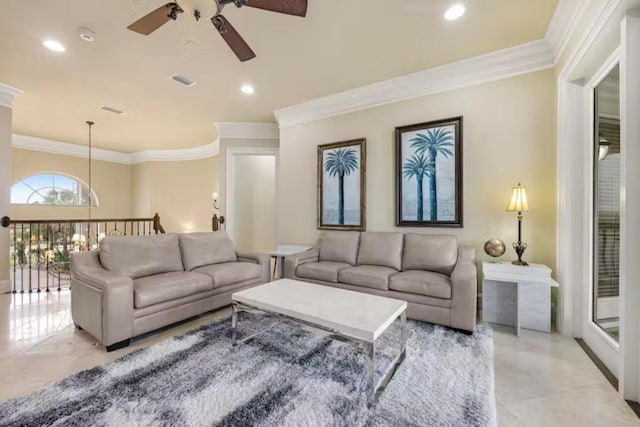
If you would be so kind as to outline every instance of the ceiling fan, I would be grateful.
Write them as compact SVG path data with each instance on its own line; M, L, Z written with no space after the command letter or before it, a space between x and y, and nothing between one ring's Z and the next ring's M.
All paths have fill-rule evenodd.
M296 16L305 17L307 10L307 0L215 0L217 8L216 14L209 19L213 25L241 62L252 59L256 56L251 48L225 17L221 13L226 5L233 4L239 8L245 6ZM151 12L127 27L130 30L145 35L150 34L171 20L176 20L184 11L177 2L170 2ZM194 16L197 21L201 16L200 11L194 9Z

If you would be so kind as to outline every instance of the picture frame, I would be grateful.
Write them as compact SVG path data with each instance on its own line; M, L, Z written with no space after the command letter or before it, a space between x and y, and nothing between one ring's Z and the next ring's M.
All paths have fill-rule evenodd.
M463 140L463 116L399 127L395 129L396 173L396 227L442 227L463 228L463 172L462 168Z
M366 138L321 145L318 146L317 172L318 176L317 199L317 228L323 230L341 230L364 231L366 226Z

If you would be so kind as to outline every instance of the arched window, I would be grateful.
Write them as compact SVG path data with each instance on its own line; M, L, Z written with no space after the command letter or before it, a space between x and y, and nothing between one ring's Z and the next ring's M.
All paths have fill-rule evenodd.
M11 187L11 204L72 206L88 206L90 200L93 207L98 207L98 200L95 192L91 191L91 198L89 198L90 191L87 185L81 181L73 177L55 173L45 173L30 176L19 181Z

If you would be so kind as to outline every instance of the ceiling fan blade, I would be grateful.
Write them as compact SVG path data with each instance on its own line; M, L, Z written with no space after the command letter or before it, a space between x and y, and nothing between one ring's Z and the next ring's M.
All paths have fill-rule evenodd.
M146 15L127 27L130 30L145 35L149 35L163 25L173 18L171 17L172 13L181 13L182 10L178 4L174 2L168 3L160 7L154 11Z
M248 0L247 6L275 12L303 17L305 17L307 12L307 0Z
M221 15L218 15L211 18L213 24L226 42L242 63L253 58L256 56L251 48L240 35L225 17Z

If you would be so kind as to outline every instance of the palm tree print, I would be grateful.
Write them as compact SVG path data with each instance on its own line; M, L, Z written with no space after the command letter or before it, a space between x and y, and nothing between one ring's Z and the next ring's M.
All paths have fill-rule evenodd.
M338 225L345 225L344 212L344 177L359 169L359 161L356 149L337 149L327 154L324 166L327 173L332 177L338 177L339 181L339 194L338 217Z
M429 159L425 158L424 154L415 155L415 154L408 160L407 160L403 166L403 176L407 179L416 178L417 182L417 221L423 221L424 217L423 181L425 176L431 177L436 173Z
M419 156L427 153L432 172L429 176L430 216L430 221L437 221L437 213L438 207L436 178L437 178L436 160L439 153L446 158L453 156L452 147L454 146L452 132L443 126L435 129L429 129L426 134L418 133L416 137L411 140L411 146Z

